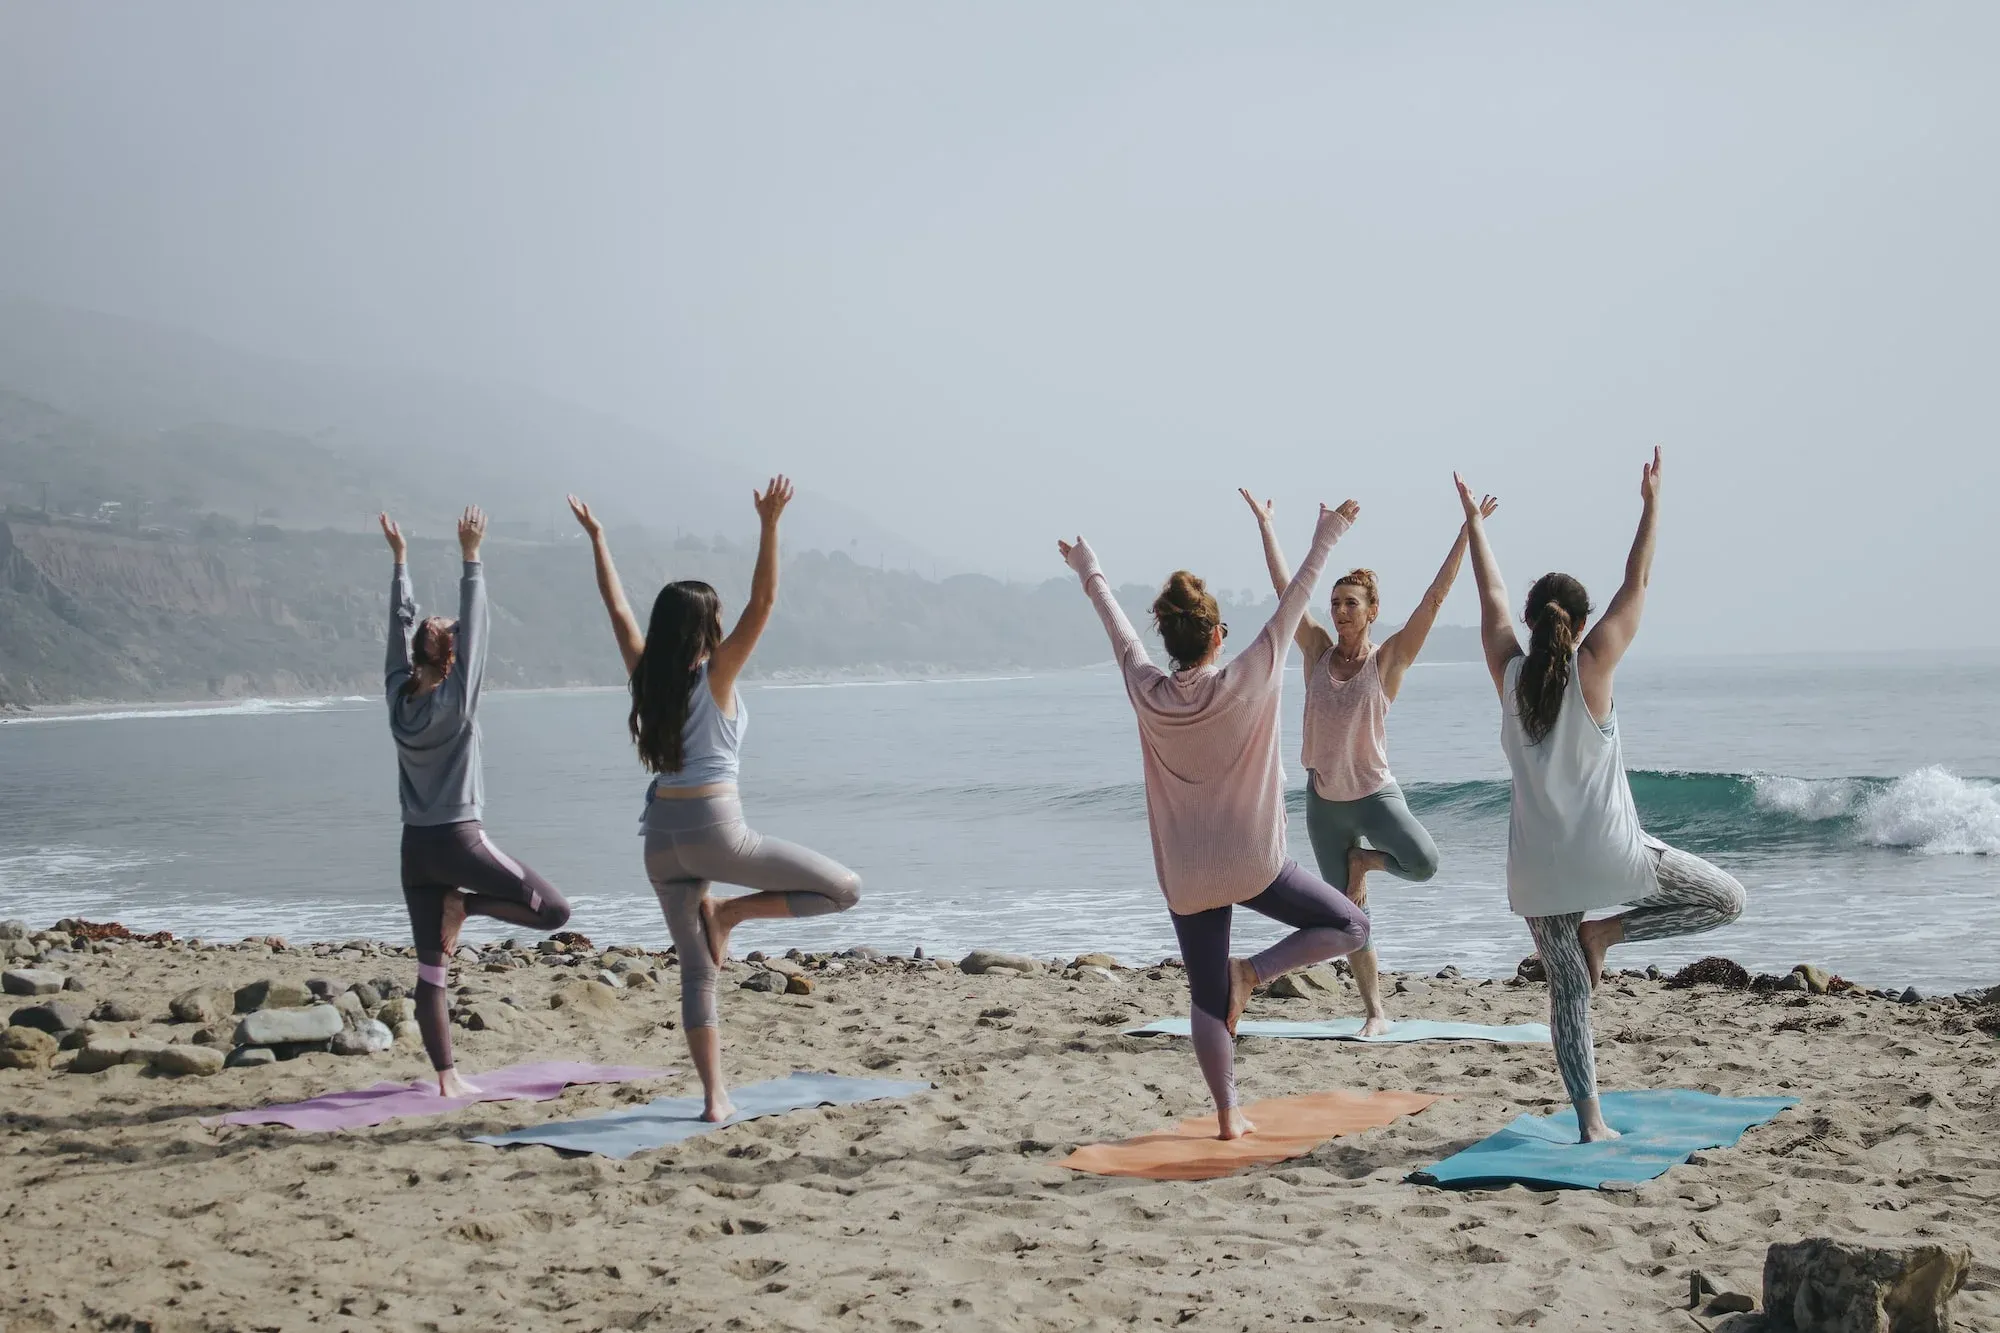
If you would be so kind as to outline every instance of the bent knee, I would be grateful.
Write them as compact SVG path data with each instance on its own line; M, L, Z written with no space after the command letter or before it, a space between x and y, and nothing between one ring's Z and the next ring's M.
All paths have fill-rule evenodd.
M841 876L836 878L829 886L826 896L835 904L837 911L845 911L857 906L861 895L862 883L861 877L855 872L847 871Z
M1364 914L1357 923L1350 928L1349 933L1355 941L1351 952L1357 952L1367 949L1370 945L1372 938L1372 923Z
M541 909L543 928L548 931L555 931L564 928L571 919L572 909L566 901L558 900L552 903L545 901Z
M1419 851L1402 861L1402 877L1408 881L1421 883L1431 880L1437 874L1439 867L1439 857L1434 847Z

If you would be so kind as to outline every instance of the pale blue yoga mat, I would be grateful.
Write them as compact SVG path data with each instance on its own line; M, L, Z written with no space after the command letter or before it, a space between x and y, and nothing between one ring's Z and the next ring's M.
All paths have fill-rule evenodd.
M704 1106L701 1097L660 1098L639 1107L573 1120L548 1122L503 1134L474 1137L474 1142L496 1146L539 1144L565 1151L592 1153L620 1159L753 1119L818 1106L855 1103L908 1096L932 1088L931 1083L845 1077L811 1073L795 1073L786 1077L733 1089L730 1095L738 1110L729 1120L713 1124L699 1119Z
M1533 1023L1504 1026L1422 1020L1397 1021L1385 1035L1360 1037L1362 1018L1352 1017L1325 1021L1245 1020L1239 1023L1238 1036L1253 1037L1359 1041L1374 1043L1393 1043L1423 1041L1481 1041L1499 1043L1550 1044L1551 1034L1547 1025ZM1183 1016L1157 1020L1127 1031L1123 1035L1152 1035L1191 1036L1190 1021Z
M1606 1123L1622 1135L1617 1140L1580 1144L1574 1108L1549 1116L1524 1115L1486 1139L1408 1178L1416 1183L1458 1187L1499 1186L1514 1183L1555 1187L1596 1189L1611 1183L1633 1184L1653 1179L1703 1149L1734 1145L1748 1128L1768 1122L1798 1102L1793 1097L1732 1098L1688 1090L1646 1090L1602 1093L1600 1103Z

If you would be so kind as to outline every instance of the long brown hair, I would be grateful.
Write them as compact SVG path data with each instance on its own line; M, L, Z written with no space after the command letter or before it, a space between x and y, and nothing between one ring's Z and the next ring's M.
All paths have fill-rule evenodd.
M711 584L693 580L670 583L662 589L653 606L644 647L630 677L631 708L627 725L643 763L651 773L676 773L684 764L683 735L691 704L692 691L698 683L697 664L722 642L719 598Z
M1524 617L1531 630L1530 646L1517 678L1515 702L1528 742L1539 743L1555 725L1574 667L1579 632L1592 610L1585 587L1570 575L1551 572L1538 579L1528 593Z
M1221 621L1219 604L1201 578L1183 569L1172 574L1151 608L1155 626L1177 669L1189 669L1209 652L1214 631Z

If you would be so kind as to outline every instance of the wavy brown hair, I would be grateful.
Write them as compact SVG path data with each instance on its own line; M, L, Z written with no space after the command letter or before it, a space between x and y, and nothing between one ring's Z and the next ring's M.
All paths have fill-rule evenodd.
M1538 579L1528 593L1524 617L1531 630L1530 645L1516 680L1515 705L1529 743L1539 743L1555 725L1573 672L1579 632L1593 609L1581 582L1566 574L1551 572Z
M627 725L644 765L653 773L676 773L684 764L683 735L691 704L692 691L699 682L697 665L714 651L722 639L719 596L709 583L690 580L666 584L653 604L645 644L629 680L632 703Z
M1219 604L1202 579L1185 569L1172 574L1151 607L1155 627L1177 669L1188 669L1205 657L1210 649L1213 633L1221 621Z

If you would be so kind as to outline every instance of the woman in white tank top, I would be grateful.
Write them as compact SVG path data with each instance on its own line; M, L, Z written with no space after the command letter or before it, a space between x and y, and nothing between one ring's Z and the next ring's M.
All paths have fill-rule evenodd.
M1734 921L1744 908L1744 888L1725 871L1643 833L1626 775L1613 699L1613 672L1639 628L1654 554L1662 460L1658 448L1642 472L1642 514L1621 586L1595 627L1584 633L1591 607L1583 585L1565 573L1544 574L1529 592L1524 617L1532 632L1525 655L1509 618L1507 593L1483 529L1481 506L1457 476L1481 599L1483 651L1502 704L1502 742L1513 778L1508 863L1509 901L1514 911L1526 918L1551 988L1551 1024L1558 1065L1575 1108L1579 1137L1586 1142L1619 1136L1602 1115L1597 1092L1588 1002L1609 948L1616 943L1700 933ZM1585 912L1616 905L1627 911L1587 922Z
M1335 583L1331 596L1332 633L1307 614L1294 636L1304 660L1306 691L1302 763L1307 770L1307 829L1322 878L1365 909L1367 874L1379 869L1412 883L1429 880L1439 867L1435 842L1410 810L1386 757L1386 719L1408 667L1416 660L1461 567L1468 539L1463 526L1430 587L1404 625L1378 645L1369 636L1379 611L1379 586L1372 570L1355 569ZM1348 956L1365 1010L1361 1036L1383 1035L1392 1027L1382 998L1377 958L1372 944ZM1258 518L1268 568L1280 593L1289 581L1288 567L1274 532L1271 501L1257 502L1248 490L1239 491Z

